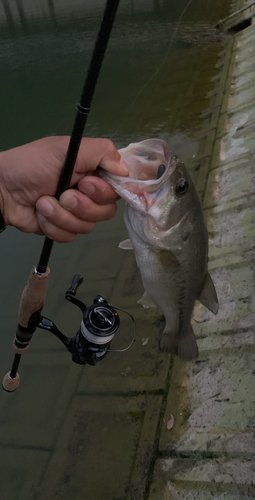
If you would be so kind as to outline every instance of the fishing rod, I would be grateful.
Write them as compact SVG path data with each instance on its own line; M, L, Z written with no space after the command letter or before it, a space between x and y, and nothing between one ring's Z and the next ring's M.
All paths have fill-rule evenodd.
M32 269L27 283L22 293L19 307L18 322L14 344L15 354L11 370L4 376L2 387L9 392L16 390L19 385L20 378L17 370L23 353L28 349L30 341L37 327L53 333L65 346L72 355L72 360L77 363L94 365L103 358L110 349L110 344L119 326L119 317L115 309L100 295L96 296L92 305L88 307L82 302L76 298L76 293L83 280L82 276L74 275L72 282L65 295L66 299L79 307L83 314L83 318L77 334L72 338L66 337L51 320L40 315L45 302L50 272L48 265L54 241L46 236L37 266ZM120 0L107 0L102 20L79 103L68 148L55 195L57 199L69 187L79 149L97 82L107 46ZM129 348L134 341L135 331L134 327L134 336L129 346L124 349L117 349L114 351L123 351ZM133 317L127 312L133 322Z

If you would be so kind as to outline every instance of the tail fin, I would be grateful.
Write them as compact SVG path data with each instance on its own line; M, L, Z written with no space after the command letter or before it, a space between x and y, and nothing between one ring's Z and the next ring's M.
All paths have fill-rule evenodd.
M196 338L191 325L189 325L185 335L179 336L174 335L170 333L163 333L162 340L161 338L160 348L162 351L169 352L178 356L184 361L190 361L198 357L199 353L198 354L198 349L196 341Z

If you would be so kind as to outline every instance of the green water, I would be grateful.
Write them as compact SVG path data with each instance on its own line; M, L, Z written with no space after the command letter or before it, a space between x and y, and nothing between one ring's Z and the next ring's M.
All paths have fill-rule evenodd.
M198 149L197 133L202 125L201 113L208 105L207 93L214 87L211 79L217 72L215 66L221 46L221 37L212 26L228 14L230 2L218 0L194 0L180 21L180 17L187 4L186 0L121 0L120 6L96 91L85 135L110 137L118 147L150 137L167 138L176 154L186 161L195 156ZM1 0L0 7L0 101L1 116L0 151L49 135L70 134L91 53L105 3L100 0L75 0L71 2L48 0L13 1ZM37 485L42 481L55 445L71 393L64 398L63 408L56 411L56 401L61 390L61 373L70 370L70 357L55 339L40 332L35 334L30 350L23 359L20 370L22 385L15 394L0 393L0 436L2 473L1 482L5 500L37 498ZM73 335L78 328L80 317L63 302L64 293L76 271L86 276L85 294L101 293L110 294L113 288L114 265L121 268L122 256L111 262L119 239L126 236L121 215L124 205L120 203L119 213L112 223L101 223L95 235L79 237L72 245L55 245L50 264L52 274L49 293L44 312L57 321L66 334ZM12 357L12 342L15 332L19 299L30 269L37 262L43 239L33 235L25 235L12 228L8 228L1 236L1 287L0 291L1 309L0 364L2 377L10 368ZM24 478L29 467L34 478L33 486L29 490L29 480ZM74 499L87 498L81 495L82 484L78 484ZM100 488L97 484L94 500L101 500ZM70 376L77 373L75 366ZM21 467L24 460L26 472ZM33 458L40 451L40 458ZM109 368L114 374L114 365Z

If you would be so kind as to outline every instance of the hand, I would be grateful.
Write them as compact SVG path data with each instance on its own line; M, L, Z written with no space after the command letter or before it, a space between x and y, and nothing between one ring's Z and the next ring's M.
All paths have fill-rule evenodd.
M25 145L0 153L0 206L6 225L11 225L25 232L33 232L37 234L43 234L58 242L72 242L78 233L89 233L94 229L96 222L110 219L116 214L116 201L118 197L109 184L94 173L99 165L106 170L117 175L128 176L128 168L111 141L106 139L82 139L70 186L76 189L69 189L61 195L59 201L54 198L59 178L64 162L69 142L69 137L47 137Z

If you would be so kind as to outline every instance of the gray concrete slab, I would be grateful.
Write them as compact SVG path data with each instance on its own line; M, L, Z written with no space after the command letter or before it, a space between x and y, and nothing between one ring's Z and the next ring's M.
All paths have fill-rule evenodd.
M154 443L161 403L161 397L156 396L132 398L124 397L105 397L76 395L73 400L58 438L54 452L48 465L44 480L38 490L37 496L38 500L49 498L77 499L86 498L108 500L115 498L140 499L144 498L149 470L154 450ZM80 485L84 483L84 488L81 493Z
M150 498L152 500L182 500L180 499L195 500L252 500L255 494L254 479L254 461L250 462L245 462L237 460L228 461L224 459L208 460L166 459L162 459L157 462L155 470L159 475L160 479L153 488Z
M197 336L200 355L197 361L185 364L174 360L166 406L159 443L161 458L157 460L148 500L165 499L251 499L255 498L255 445L254 436L255 414L255 335L254 244L255 240L254 223L254 123L255 96L253 82L255 78L252 47L255 40L255 24L242 31L235 35L232 44L227 41L218 66L220 76L215 78L215 89L209 95L211 105L204 113L204 117L213 110L217 110L211 123L216 139L212 146L207 168L206 184L205 194L203 200L209 233L209 269L216 287L220 305L219 314L215 318L199 303L194 307L193 327ZM172 430L167 430L167 424L171 414L175 420Z
M46 447L29 447L29 444L26 448L26 452L24 454L24 448L15 446L11 446L9 445L2 449L0 460L1 497L5 500L35 498L37 494L37 489L43 477L45 469L51 457L52 450Z
M242 155L241 159L221 166L210 172L204 200L204 208L206 212L206 218L207 216L207 210L213 207L221 206L222 210L226 210L229 206L233 207L233 202L238 202L243 203L254 194L254 190L255 186L254 182L254 166L250 157ZM210 214L207 219L211 219Z

